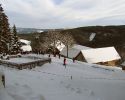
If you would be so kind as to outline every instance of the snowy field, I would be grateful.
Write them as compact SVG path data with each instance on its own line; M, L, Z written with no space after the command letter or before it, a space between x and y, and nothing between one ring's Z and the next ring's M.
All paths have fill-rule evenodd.
M0 66L4 71L6 78L6 88L4 89L0 89L0 100L125 100L125 72L120 69L116 68L107 68L103 66L102 67L95 65L85 63L76 61L77 62L73 63L72 60L68 59L66 69L63 65L63 58L60 59L52 57L52 63L50 64L46 64L41 67L37 67L31 70L26 69L24 70L17 70L9 68L3 68L3 66Z

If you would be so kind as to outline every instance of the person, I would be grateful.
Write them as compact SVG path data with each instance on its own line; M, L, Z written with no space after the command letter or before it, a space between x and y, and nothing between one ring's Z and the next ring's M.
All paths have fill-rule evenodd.
M72 81L72 76L70 77L71 79Z
M63 65L65 66L66 69L66 58L64 57Z
M75 58L73 56L73 63L75 63Z
M2 75L2 81L5 88L5 77L6 76Z
M50 54L48 56L50 59Z
M59 58L60 60L60 54L58 54Z

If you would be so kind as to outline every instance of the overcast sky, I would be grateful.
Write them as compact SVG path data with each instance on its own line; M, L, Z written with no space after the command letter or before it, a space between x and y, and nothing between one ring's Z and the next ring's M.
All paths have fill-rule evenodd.
M15 23L17 27L21 27L40 28L65 28L78 27L96 25L121 25L125 24L125 0L0 0L0 3L2 3L2 5L6 13L9 18L9 22L11 26Z

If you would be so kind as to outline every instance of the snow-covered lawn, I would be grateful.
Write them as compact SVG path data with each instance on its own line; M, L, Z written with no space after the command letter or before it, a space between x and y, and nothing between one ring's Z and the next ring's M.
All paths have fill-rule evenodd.
M107 68L85 63L76 61L77 62L73 63L72 60L68 59L66 69L63 65L63 58L60 59L52 57L52 62L50 65L49 63L44 65L40 67L37 67L31 70L26 69L24 70L16 70L8 68L4 68L4 72L6 77L6 88L4 89L0 89L0 100L125 100L125 72L119 69L115 68ZM0 67L3 68L1 65Z

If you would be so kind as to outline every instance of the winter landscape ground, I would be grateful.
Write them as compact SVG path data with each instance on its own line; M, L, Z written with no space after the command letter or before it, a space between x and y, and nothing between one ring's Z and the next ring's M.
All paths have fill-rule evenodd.
M4 89L0 89L0 100L125 100L125 72L123 71L119 68L114 67L112 68L108 68L104 66L95 65L93 64L89 64L77 61L74 64L71 59L67 59L67 64L66 69L63 65L63 58L59 59L58 57L52 57L52 63L48 63L40 67L37 67L31 70L27 69L22 70L18 70L1 66L0 67L4 71L6 78L6 88ZM41 56L43 55L38 55Z

